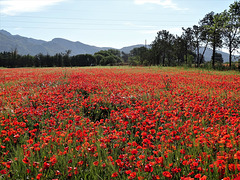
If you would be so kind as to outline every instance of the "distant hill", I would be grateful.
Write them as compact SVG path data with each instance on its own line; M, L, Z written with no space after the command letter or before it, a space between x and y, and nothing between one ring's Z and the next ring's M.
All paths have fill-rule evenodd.
M50 41L37 40L35 39L24 37L17 35L12 35L8 32L4 30L0 30L0 52L7 51L12 51L16 49L17 49L18 53L22 55L30 54L31 55L35 55L40 53L45 54L54 55L57 53L61 53L66 51L67 50L71 50L71 55L84 54L93 54L98 51L103 50L110 49L110 47L105 47L101 48L101 47L92 46L79 42L74 42L64 39L60 38L56 38Z
M88 45L80 42L79 41L75 42L60 38L54 38L53 40L49 41L38 40L31 38L24 37L19 35L13 35L10 33L4 30L0 30L0 52L1 52L5 51L10 52L16 49L17 49L18 53L22 55L28 55L26 54L35 55L41 53L45 55L47 54L51 55L55 55L57 53L63 53L67 50L71 50L71 55L84 54L93 54L101 50L113 49L110 47L100 47ZM139 45L135 45L124 47L118 50L128 53L134 48L138 48L145 45L141 44L137 44ZM204 56L206 61L210 61L212 55L212 51L209 47L206 51ZM221 51L217 51L217 52L222 54L225 63L229 61L229 57L228 53L225 53ZM203 48L201 48L199 52L203 52ZM150 47L149 44L148 47Z
M207 48L204 55L205 61L210 61L212 56L212 49L208 48ZM218 50L215 52L222 54L222 55L224 62L229 62L229 54ZM237 58L237 56L233 56L232 59L232 61L235 61L235 58ZM204 49L205 48L200 48L200 53L202 53Z

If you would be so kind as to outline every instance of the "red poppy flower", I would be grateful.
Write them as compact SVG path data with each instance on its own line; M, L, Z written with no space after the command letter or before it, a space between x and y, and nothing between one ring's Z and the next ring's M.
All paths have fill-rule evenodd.
M113 177L117 177L119 175L117 174L119 173L115 172L110 176Z
M166 171L165 171L161 174L163 174L163 176L168 178L172 178L172 176L170 172Z
M151 164L146 164L148 165L145 165L144 171L147 172L153 172L153 168Z
M125 173L127 174L129 174L133 171L129 170L126 170Z
M95 161L93 162L94 166L98 166L99 162L97 161Z
M137 177L136 176L136 172L132 172L131 174L130 172L130 177L133 178Z
M40 180L42 176L42 173L39 173L36 178L38 180Z
M26 157L24 157L22 161L26 164L29 164L30 162L28 158Z
M0 171L1 174L7 174L7 171L4 169Z

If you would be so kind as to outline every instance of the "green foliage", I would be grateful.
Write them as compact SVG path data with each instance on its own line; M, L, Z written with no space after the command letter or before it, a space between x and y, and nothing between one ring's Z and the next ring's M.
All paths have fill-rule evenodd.
M100 62L101 65L112 65L116 64L117 61L115 56L111 55L110 56L104 57Z
M140 65L139 57L137 56L132 56L134 57L130 57L129 60L129 64L133 66Z
M114 49L110 49L108 50L104 50L106 51L102 50L100 51L95 53L94 56L96 59L96 64L99 65L103 66L110 65L111 65L111 66L122 62L122 59L120 57L120 51Z
M104 57L110 56L111 54L109 51L105 50L101 50L97 52L93 55L98 55L98 54L103 56Z
M215 62L220 64L224 63L223 62L222 54L218 53L215 53Z
M47 55L39 54L35 56L28 55L24 55L22 56L17 54L17 51L11 52L4 52L0 53L0 66L5 67L13 68L18 67L62 67L66 66L70 67L75 66L86 66L95 65L96 61L95 57L89 54L82 54L74 56L69 56L70 52L69 50L64 54L58 53L53 56Z
M227 49L228 47L229 57L229 65L231 69L232 59L232 54L237 51L240 47L240 1L236 1L232 4L231 4L228 11L226 9L225 11L221 13L221 17L224 22L224 24L222 28L223 34L223 44Z
M142 47L132 49L130 52L130 57L136 57L134 59L135 63L134 64L136 63L140 65L143 65L144 60L146 64L146 60L148 55L148 49L146 47L142 46ZM131 63L134 63L132 62L133 60L132 58L130 59Z
M119 50L115 49L108 49L108 52L111 54L120 58L121 54L121 52Z
M187 66L190 67L191 67L193 63L194 57L193 55L189 55L188 57L187 55Z
M126 63L128 61L129 55L130 54L124 53L122 50L121 55L121 57L124 63L125 62Z
M96 64L98 64L99 65L101 60L104 59L104 56L100 54L95 54L94 56L96 60Z
M79 55L74 56L71 58L72 62L72 66L88 66L95 65L97 60L95 59L97 58L89 54L81 54Z
M154 54L153 64L152 62L152 64L156 65L160 65L164 66L168 65L170 66L173 59L173 55L172 55L174 51L173 46L175 38L175 36L168 31L164 30L160 31L159 31L155 39L152 44L152 50Z

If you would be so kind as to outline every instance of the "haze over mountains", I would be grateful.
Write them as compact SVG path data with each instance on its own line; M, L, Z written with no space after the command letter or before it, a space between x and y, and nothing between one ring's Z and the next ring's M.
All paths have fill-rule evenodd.
M101 50L113 49L110 47L98 47L85 44L78 41L77 42L73 42L65 39L59 38L54 38L53 40L49 41L38 40L31 38L24 37L19 35L13 35L8 32L4 30L0 30L0 52L7 51L12 51L17 48L18 53L22 55L28 55L26 54L35 55L40 53L45 54L54 55L57 53L65 52L67 50L71 50L71 55L84 54L93 54ZM135 46L124 47L119 50L129 54L130 50L136 47L140 47L143 45L133 45Z
M84 54L93 54L101 50L113 49L110 47L100 47L88 45L80 42L79 41L75 42L60 38L54 38L53 40L49 41L38 40L31 38L24 37L19 35L13 35L10 33L4 30L0 30L0 52L4 52L5 51L10 52L16 49L17 49L18 53L22 55L36 55L40 53L45 54L54 55L57 53L63 53L67 50L71 50L71 55ZM140 45L136 45L124 47L118 50L128 53L134 48L143 46L143 44L138 44ZM212 50L208 48L206 51L204 56L206 61L210 61L212 54ZM216 52L221 53L224 60L224 62L228 62L228 53L225 53L221 51ZM203 49L201 49L202 53Z

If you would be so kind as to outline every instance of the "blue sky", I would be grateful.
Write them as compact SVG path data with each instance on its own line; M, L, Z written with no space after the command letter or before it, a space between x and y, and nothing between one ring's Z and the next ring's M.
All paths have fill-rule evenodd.
M79 41L83 43L103 47L107 47L120 48L126 46L145 43L150 44L155 38L159 30L167 30L174 34L182 35L182 27L192 27L209 12L213 11L217 13L229 8L229 6L234 0L161 0L0 0L0 29L6 30L12 34L24 36L49 41L57 37L64 38L73 41Z

